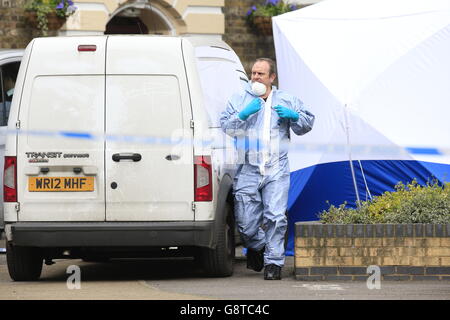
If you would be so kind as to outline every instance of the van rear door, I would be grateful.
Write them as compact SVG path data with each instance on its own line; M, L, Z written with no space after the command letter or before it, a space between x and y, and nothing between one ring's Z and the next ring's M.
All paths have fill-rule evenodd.
M106 60L106 147L105 154L106 176L106 221L194 221L192 203L194 197L193 146L189 143L182 143L181 138L192 139L192 131L190 127L191 111L188 89L181 50L181 39L166 37L159 38L144 36L110 36L108 40L108 48Z
M95 139L96 134L102 135L104 131L105 51L106 37L37 38L33 46L22 92L18 122L19 130L17 146L17 190L20 209L18 216L19 221L105 221L104 174L104 139ZM89 45L87 52L82 50L84 45Z

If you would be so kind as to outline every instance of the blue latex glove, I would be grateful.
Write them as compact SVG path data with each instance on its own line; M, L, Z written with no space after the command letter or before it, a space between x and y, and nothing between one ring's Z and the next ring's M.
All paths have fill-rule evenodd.
M245 121L250 115L255 113L259 111L261 108L261 99L257 98L256 98L250 102L238 115L240 119Z
M299 117L299 114L296 112L288 108L284 107L280 105L278 105L274 107L274 108L280 118L284 118L289 119L295 122L298 121Z

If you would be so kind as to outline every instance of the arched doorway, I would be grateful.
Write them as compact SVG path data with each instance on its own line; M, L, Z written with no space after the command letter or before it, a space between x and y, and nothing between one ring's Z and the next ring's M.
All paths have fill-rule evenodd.
M108 22L106 26L105 34L148 34L171 35L175 35L176 33L175 27L162 11L156 6L146 3L132 3L134 4L129 4L117 9Z

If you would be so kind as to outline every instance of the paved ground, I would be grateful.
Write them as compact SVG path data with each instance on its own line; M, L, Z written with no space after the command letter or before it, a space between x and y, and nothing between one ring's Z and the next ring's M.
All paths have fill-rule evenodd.
M450 300L450 283L446 281L394 281L385 281L381 283L381 289L368 290L365 282L305 282L295 280L293 274L294 266L292 257L287 257L286 266L283 270L283 281L263 281L262 274L246 269L246 261L238 248L234 276L226 278L207 278L202 275L201 270L195 268L192 260L184 259L115 260L108 263L89 263L78 260L57 260L55 265L44 267L40 282L13 282L9 277L6 264L6 255L0 253L0 300L23 299L61 299L65 300L76 299L122 299L179 300L215 299L252 300L258 299L309 300L342 300L367 299L371 300L402 299ZM67 281L70 274L65 273L70 265L79 265L81 272L81 289L68 290Z

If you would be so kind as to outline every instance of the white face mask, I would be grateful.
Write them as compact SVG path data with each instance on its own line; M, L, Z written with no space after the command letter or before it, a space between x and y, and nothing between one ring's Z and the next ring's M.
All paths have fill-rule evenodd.
M253 82L252 85L252 92L257 96L261 96L265 94L267 90L266 86L263 84L259 82Z

